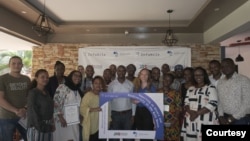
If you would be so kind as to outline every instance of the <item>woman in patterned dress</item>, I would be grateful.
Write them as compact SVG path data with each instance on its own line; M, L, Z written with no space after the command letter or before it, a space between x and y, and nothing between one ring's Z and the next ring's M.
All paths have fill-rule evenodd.
M160 90L159 92L162 92L164 95L164 122L166 123L164 133L164 141L179 141L180 137L180 128L179 115L181 111L181 96L179 92L171 88L171 84L172 84L174 80L174 77L171 73L167 74L163 77L163 86Z
M211 85L210 84L209 78L207 73L205 69L201 67L197 67L194 71L195 85L189 88L187 92L187 94L185 98L185 105L184 107L186 112L182 126L181 136L182 136L184 141L200 141L202 140L201 131L201 127L203 124L206 125L211 125L218 124L218 119L216 115L215 109L217 108L218 101L217 92L215 86Z
M70 140L75 141L79 141L79 123L74 123L70 124L66 121L65 116L65 106L70 105L77 106L78 109L80 107L81 97L80 95L81 91L80 89L82 76L81 72L74 70L69 75L66 80L65 84L60 84L55 93L54 100L54 111L55 125L56 129L53 135L53 140L56 141L68 141Z

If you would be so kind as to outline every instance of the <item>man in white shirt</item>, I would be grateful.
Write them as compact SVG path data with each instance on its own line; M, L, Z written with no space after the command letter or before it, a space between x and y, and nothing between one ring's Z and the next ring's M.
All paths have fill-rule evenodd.
M131 130L132 128L133 120L135 113L135 106L130 98L115 98L117 99L113 99L110 103L111 111L111 117L112 121L111 126L112 130ZM117 69L117 78L110 83L108 87L108 92L113 93L132 93L134 88L134 86L132 82L126 79L125 75L126 73L126 67L122 65L119 65Z
M221 65L222 71L225 76L224 78L220 79L217 86L219 102L218 104L218 108L220 124L225 124L244 125L250 125L250 103L249 105L250 97L250 79L247 77L243 75L239 74L235 71L235 66L234 61L230 58L226 58L222 60Z

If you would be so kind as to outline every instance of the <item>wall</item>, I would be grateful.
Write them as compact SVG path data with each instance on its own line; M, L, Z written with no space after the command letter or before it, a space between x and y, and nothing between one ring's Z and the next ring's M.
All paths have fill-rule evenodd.
M234 63L238 65L238 72L241 74L248 76L250 79L250 67L249 63L250 59L250 45L244 45L246 46L241 46L240 48L240 52L241 56L245 59L244 60L243 62L236 62ZM238 56L239 52L239 48L237 47L226 47L225 52L225 56L228 58L232 58L234 61L237 56Z
M66 66L66 70L65 75L68 75L70 71L75 70L78 64L78 49L79 47L100 46L100 44L46 44L46 45L39 47L34 47L33 50L32 72L32 77L34 74L38 69L43 68L48 70L50 76L53 75L53 70L55 62L58 60L62 61L65 65ZM209 67L208 66L208 62L213 59L220 59L220 50L219 46L213 45L190 44L185 44L187 45L179 45L177 46L189 47L191 48L191 52L192 58L191 57L192 67L194 67L201 66L205 68ZM124 46L124 44L115 44L109 45L111 44L105 44L105 46ZM148 44L146 45L151 46L156 46L158 45ZM126 46L130 46L128 43Z
M250 37L250 30L247 30L239 34L233 36L225 40L220 43L221 46L225 46L225 57L232 58L234 61L236 57L237 57L239 53L239 49L238 46L232 47L228 47L231 45L229 44L237 43L237 41L245 42L249 42L249 40L245 40L245 38ZM250 79L250 67L249 63L250 59L250 45L243 45L245 46L240 46L240 52L241 56L243 56L245 60L243 61L245 62L235 62L238 66L238 72L249 77ZM249 27L250 29L250 26Z

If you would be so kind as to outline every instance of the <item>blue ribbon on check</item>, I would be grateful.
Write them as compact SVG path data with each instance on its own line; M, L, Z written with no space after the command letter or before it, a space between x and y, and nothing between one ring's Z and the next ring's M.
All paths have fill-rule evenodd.
M163 139L164 137L164 133L163 135L164 129L164 118L162 113L159 107L149 96L144 93L106 93L102 92L104 93L100 93L100 102L99 100L100 106L101 106L107 102L110 101L115 98L131 98L139 101L150 111L155 122L155 127L156 132L155 139Z

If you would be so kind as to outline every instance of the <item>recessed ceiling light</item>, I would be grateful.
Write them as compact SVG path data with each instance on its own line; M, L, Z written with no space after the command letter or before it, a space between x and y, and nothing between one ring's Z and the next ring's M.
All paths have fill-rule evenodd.
M125 35L128 35L129 33L128 29L127 31L126 29L124 32Z
M215 8L214 11L216 12L220 10L220 8Z
M136 30L140 32L147 32L148 30L148 28L144 27L137 27Z
M28 12L24 11L21 11L22 14L26 14Z

